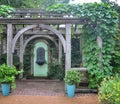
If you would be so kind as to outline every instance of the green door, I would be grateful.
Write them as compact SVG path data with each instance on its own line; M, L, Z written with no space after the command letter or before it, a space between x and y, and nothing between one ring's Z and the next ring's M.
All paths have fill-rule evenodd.
M34 76L39 77L47 77L48 75L48 47L46 43L42 42L39 42L35 44L34 49Z

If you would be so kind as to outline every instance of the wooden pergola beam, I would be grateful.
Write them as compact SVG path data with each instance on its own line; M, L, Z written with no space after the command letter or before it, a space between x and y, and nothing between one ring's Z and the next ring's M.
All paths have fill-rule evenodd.
M71 24L66 24L66 47L65 60L65 72L66 72L71 69Z
M12 43L13 33L12 24L7 24L7 64L10 66L14 65L13 64L13 58L12 49L11 51L12 47Z
M21 71L23 68L23 58L24 60L23 56L24 58L23 53L23 47L24 39L22 34L20 37L20 67L19 67ZM19 76L20 79L23 78L23 74L22 72Z
M9 18L0 18L0 24L6 24L10 23L15 24L86 24L89 20L88 19L78 18L65 18L61 17L59 18L34 18L36 19L32 18L19 18L21 19L15 18L17 19Z

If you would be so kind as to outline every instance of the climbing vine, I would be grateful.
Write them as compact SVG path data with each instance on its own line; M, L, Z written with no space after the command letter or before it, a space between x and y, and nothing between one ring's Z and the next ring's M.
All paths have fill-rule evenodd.
M0 17L5 17L9 18L13 16L12 15L11 13L16 10L10 6L4 5L0 5ZM0 25L0 41L2 40L3 34L2 36L3 30L4 25Z
M0 17L11 17L11 12L15 11L15 9L10 6L4 5L0 5Z
M107 76L112 75L112 66L110 65L111 61L112 55L114 52L115 41L114 38L118 30L118 24L117 26L118 20L118 15L116 11L112 8L112 5L108 4L100 4L94 3L96 4L91 4L83 6L82 8L84 8L83 11L84 15L88 17L91 21L87 24L83 26L83 35L82 33L84 44L83 50L84 52L85 65L89 70L89 77L90 87L93 88L97 87L99 83L102 79L103 78ZM100 36L102 39L103 43L102 48L99 48L97 45L97 41L96 43L97 36ZM98 59L98 56L100 52L102 53L102 57ZM102 63L102 68L99 63L99 62ZM92 14L92 15L89 14L93 13ZM86 40L87 38L87 42Z
M112 75L112 71L113 67L112 68L111 63L112 55L113 55L115 51L114 52L115 41L114 37L115 37L118 31L118 14L114 8L113 5L109 4L102 3L100 4L96 3L92 4L93 3L86 3L88 4L78 5L56 5L58 6L53 5L53 6L48 8L47 10L50 12L55 13L61 13L66 14L66 13L74 15L78 17L88 18L90 20L84 26L83 24L82 31L83 50L84 62L84 66L88 68L89 78L89 87L92 88L97 88L101 80L105 77ZM102 48L98 47L97 40L98 35L102 40L103 41ZM103 54L102 55L102 57L99 57L99 53Z

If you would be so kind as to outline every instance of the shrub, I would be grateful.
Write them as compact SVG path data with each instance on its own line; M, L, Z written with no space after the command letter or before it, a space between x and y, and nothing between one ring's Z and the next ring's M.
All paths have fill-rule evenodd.
M51 79L58 79L63 80L65 71L61 64L59 62L55 61L53 63L49 63L49 68L48 77Z
M23 70L19 71L17 70L15 66L10 66L6 64L2 64L1 66L0 64L0 82L3 83L11 83L11 87L14 88L16 87L15 80L16 77L15 76L23 72Z
M118 75L114 77L104 78L104 80L102 82L100 87L99 88L99 94L98 92L99 99L101 103L102 104L120 104L120 78Z
M66 84L71 85L75 84L80 83L82 77L82 73L81 75L80 72L77 70L71 70L67 71L67 75L66 73L64 80Z

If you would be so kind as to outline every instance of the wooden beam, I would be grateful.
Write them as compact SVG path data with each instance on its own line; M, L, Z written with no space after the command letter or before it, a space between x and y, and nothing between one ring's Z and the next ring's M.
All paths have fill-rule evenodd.
M15 24L86 24L89 20L90 19L78 18L72 18L66 17L62 18L64 17L61 17L57 18L35 18L37 19L31 18L13 18L15 19L11 18L0 18L0 24L6 24L10 23Z
M20 70L23 69L23 41L24 39L22 34L20 37L20 57L19 55L20 59L20 68L19 66ZM23 78L23 74L22 72L19 76L19 79Z
M14 65L13 64L13 60L12 47L12 41L13 33L12 24L7 24L7 64L10 66Z
M66 48L65 61L65 67L66 73L68 69L69 71L71 68L71 24L66 24Z
M79 67L81 68L71 68L71 70L77 70L83 72L88 71L88 69L84 67Z
M59 42L59 46L58 55L58 59L59 63L61 63L62 55L62 45L60 39Z
M65 44L66 46L65 40L62 34L60 33L62 32L60 32L48 25L40 24L39 25L39 27L43 29L44 30L48 30L53 32L54 34L55 35L59 38L63 46L64 52L66 52L66 48ZM14 52L15 45L19 37L25 32L30 29L37 27L38 25L30 25L26 27L19 31L16 35L13 40L12 52Z
M102 49L102 45L103 41L102 43L102 38L99 36L97 36L97 41L98 47ZM101 60L102 56L102 52L99 52L99 57ZM102 62L99 62L101 69L103 65L102 66Z
M39 27L40 27L44 30L45 29L52 31L60 40L62 45L63 45L64 53L66 52L66 48L65 44L66 46L65 40L62 34L60 33L62 32L60 32L51 26L42 24L40 24Z
M32 25L28 26L24 28L19 31L18 32L15 36L12 43L12 52L14 52L15 46L18 39L19 37L20 39L21 34L22 36L25 31L26 33L26 31L36 27L38 25Z

